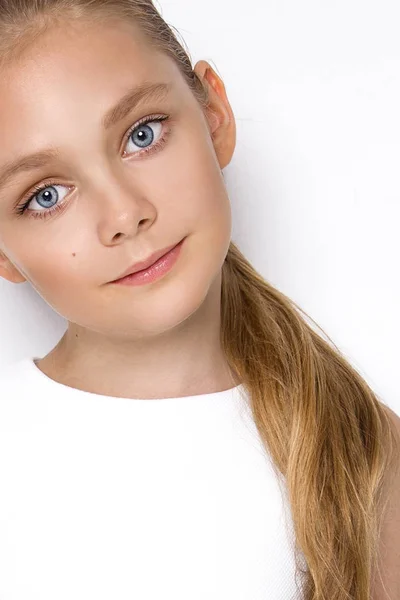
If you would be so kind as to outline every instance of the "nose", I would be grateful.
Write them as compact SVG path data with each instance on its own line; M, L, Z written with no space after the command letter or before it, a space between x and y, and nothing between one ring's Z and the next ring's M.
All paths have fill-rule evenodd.
M128 238L134 238L138 232L151 226L157 215L155 206L150 201L131 181L128 185L114 179L94 195L93 207L98 237L101 243L106 246L121 244Z

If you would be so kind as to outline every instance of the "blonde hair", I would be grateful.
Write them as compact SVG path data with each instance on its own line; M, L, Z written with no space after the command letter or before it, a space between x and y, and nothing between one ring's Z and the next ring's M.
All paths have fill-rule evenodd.
M398 461L399 441L384 405L323 331L329 343L308 324L301 314L314 321L291 300L268 283L249 263L232 241L222 269L221 312L222 343L229 364L249 392L251 410L262 441L273 462L276 474L285 478L295 534L296 572L301 576L303 600L366 600L370 598L372 580L378 565L379 538L385 508L384 487L385 476ZM174 60L199 103L205 109L209 101L208 90L193 70L190 58L170 26L164 21L151 0L0 0L0 42L1 62L17 59L19 53L55 22L64 19L126 19L137 25L149 43ZM306 562L305 570L300 564L301 552Z

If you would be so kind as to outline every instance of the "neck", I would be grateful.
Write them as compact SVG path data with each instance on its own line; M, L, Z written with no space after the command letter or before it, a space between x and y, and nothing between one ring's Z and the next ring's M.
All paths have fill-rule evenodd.
M132 398L165 398L180 397L224 391L240 383L231 370L222 349L220 339L220 287L215 285L199 309L174 328L160 334L133 340L128 338L118 339L103 336L97 332L90 331L71 323L56 347L46 356L37 362L37 366L49 377L63 384L96 394Z

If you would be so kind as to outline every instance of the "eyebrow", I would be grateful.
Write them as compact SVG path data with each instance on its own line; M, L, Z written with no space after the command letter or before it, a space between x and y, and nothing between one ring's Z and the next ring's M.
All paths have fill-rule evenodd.
M102 126L106 131L122 120L135 108L146 101L153 100L159 101L163 99L171 92L172 86L170 83L157 83L145 82L132 88L119 100L117 104L107 111L102 120ZM6 164L0 171L0 190L14 177L21 172L26 172L44 167L59 156L59 150L53 147L27 155L22 156Z

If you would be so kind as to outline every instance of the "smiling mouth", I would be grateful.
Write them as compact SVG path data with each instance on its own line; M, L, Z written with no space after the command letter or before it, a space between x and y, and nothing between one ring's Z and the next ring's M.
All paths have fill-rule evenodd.
M184 241L182 240L178 243L173 245L156 252L151 255L147 260L135 263L134 265L127 270L119 277L111 282L112 283L139 272L144 271L148 269L154 265L180 244Z

